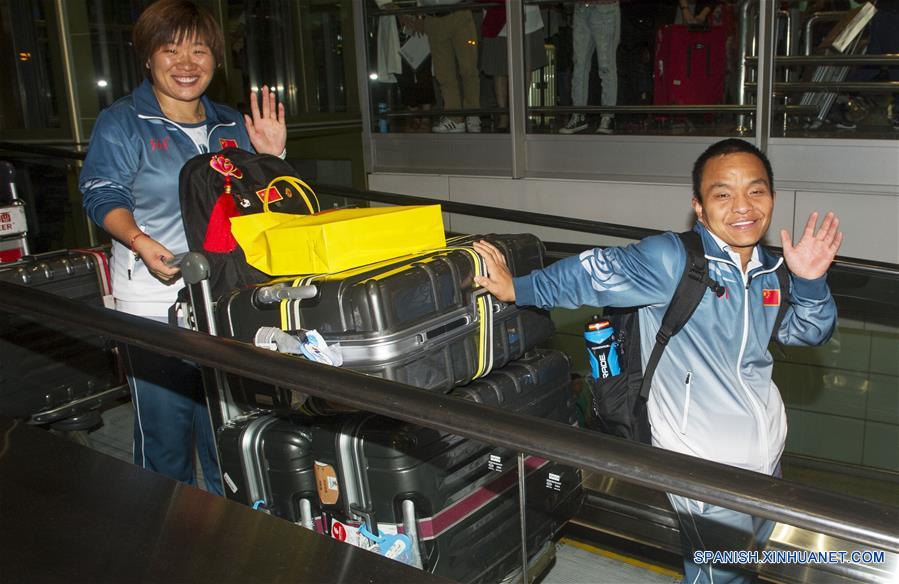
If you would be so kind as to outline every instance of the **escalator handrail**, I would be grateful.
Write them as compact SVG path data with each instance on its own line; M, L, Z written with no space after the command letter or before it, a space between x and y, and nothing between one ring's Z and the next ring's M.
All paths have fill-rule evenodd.
M594 471L646 487L696 498L718 505L899 554L899 508L833 493L753 472L591 432L587 432L555 422L520 415L352 371L336 368L261 349L245 343L176 328L108 309L91 307L35 289L0 281L0 309L60 322L159 353L181 358L238 375L368 411Z

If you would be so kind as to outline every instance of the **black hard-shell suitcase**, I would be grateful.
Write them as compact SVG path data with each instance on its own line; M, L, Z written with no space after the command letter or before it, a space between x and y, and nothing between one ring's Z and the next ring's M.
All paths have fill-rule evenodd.
M270 326L286 330L317 329L329 344L339 342L345 367L429 390L446 392L475 378L490 361L495 370L525 353L553 334L553 323L546 312L491 300L492 308L484 309L482 303L488 295L472 284L479 259L470 247L481 235L451 241L449 250L392 260L336 274L284 280L277 285L287 287L312 283L318 288L315 298L268 304L259 302L259 287L235 290L219 301L216 310L219 333L251 343L259 327ZM524 275L543 266L543 243L531 234L484 236L504 252L513 275ZM263 384L228 376L231 394L236 402L246 406L282 410L291 408L291 394Z
M311 429L300 421L259 414L233 421L217 430L220 463L227 497L250 506L263 509L275 515L306 527L311 530L318 507L311 449Z
M366 547L372 547L359 530L360 524L387 533L417 534L414 557L423 569L462 582L497 582L520 565L521 556L516 453L382 416L362 414L314 425L312 445L322 517L316 528L338 539ZM541 350L464 388L458 396L499 406L505 410L573 423L576 416L569 388L569 363L564 353ZM526 458L526 524L529 557L537 553L578 510L582 495L579 470L533 457Z
M93 410L103 403L127 395L128 391L108 341L98 335L51 322L41 322L9 312L0 312L0 415L31 418L33 422L48 423L70 420ZM0 280L42 290L92 306L103 306L103 291L101 285L107 276L102 252L86 250L52 252L23 258L0 269ZM99 418L92 415L92 421L99 422Z

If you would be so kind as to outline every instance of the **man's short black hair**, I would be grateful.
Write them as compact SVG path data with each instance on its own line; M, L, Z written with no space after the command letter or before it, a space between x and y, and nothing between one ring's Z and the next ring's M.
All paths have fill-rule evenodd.
M770 190L774 191L772 166L766 155L754 145L744 140L733 138L729 138L715 143L705 150L695 162L692 174L693 196L702 203L701 182L705 166L708 160L714 157L737 153L745 153L754 155L762 162L766 171Z

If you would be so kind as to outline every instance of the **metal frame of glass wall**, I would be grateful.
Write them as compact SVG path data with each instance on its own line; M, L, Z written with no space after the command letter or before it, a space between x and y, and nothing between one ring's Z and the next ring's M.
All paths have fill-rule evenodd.
M557 4L538 0L509 0L507 12L508 23L509 101L510 133L504 134L455 135L380 133L372 130L379 114L373 110L370 75L375 69L368 42L356 42L358 85L370 90L360 92L366 172L412 172L480 176L575 178L605 180L683 182L696 155L715 138L697 135L588 135L566 136L526 132L527 117L548 109L563 113L573 108L529 108L524 70L524 46L523 11L525 6ZM779 137L779 125L784 118L785 106L797 109L805 107L783 99L785 92L802 90L785 69L803 55L791 55L791 49L780 49L787 55L775 55L776 47L798 45L798 35L787 11L782 11L774 0L745 0L737 5L739 13L748 18L740 21L740 35L752 35L751 39L740 38L753 51L736 63L741 103L719 106L695 106L697 111L716 110L739 113L748 107L752 124L735 125L732 135L751 140L777 160L778 180L809 185L834 185L864 192L896 194L899 178L895 169L899 153L898 140L819 137ZM373 2L363 2L355 15L357 38L372 39L377 14ZM598 111L651 111L658 106L619 106L615 108L586 108ZM880 81L880 91L898 84ZM422 9L406 8L401 12L416 13ZM899 57L886 56L884 63Z

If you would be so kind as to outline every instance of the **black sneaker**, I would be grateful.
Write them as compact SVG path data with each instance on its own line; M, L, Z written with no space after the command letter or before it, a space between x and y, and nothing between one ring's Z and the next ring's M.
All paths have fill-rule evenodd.
M834 113L832 120L836 128L850 130L856 129L858 124L848 118L843 110L839 110Z

